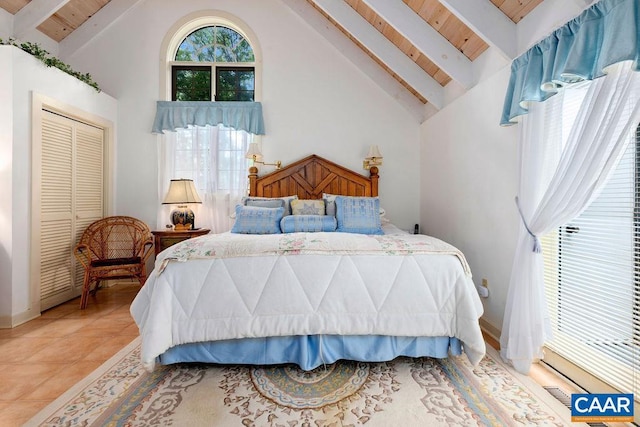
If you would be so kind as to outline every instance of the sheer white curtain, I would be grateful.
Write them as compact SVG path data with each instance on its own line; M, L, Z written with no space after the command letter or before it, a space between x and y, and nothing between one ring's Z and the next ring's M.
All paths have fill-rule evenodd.
M542 347L547 339L551 338L551 329L544 296L543 263L538 237L568 222L580 214L598 194L609 174L615 167L640 119L640 73L632 72L631 61L609 66L607 76L585 83L583 98L575 118L563 117L561 105L568 95L563 91L544 102L532 104L528 115L522 117L519 151L520 172L519 193L516 199L522 220L511 275L500 342L502 358L508 361L520 372L528 373L533 359L542 357Z
M203 204L189 205L195 214L195 227L200 228L209 228L216 233L227 231L233 226L232 216L236 205L247 192L249 162L245 157L248 146L253 139L253 134L219 125L217 126L192 126L159 135L159 147L158 188L160 202L164 199L171 179L185 178L193 180ZM175 207L162 205L157 218L158 228L163 229L170 221L170 211Z

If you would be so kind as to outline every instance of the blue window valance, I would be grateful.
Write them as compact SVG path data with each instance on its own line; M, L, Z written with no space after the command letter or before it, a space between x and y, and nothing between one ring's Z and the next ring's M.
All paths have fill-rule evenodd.
M511 75L504 103L501 125L513 124L512 118L528 113L527 103L531 101L543 101L555 94L560 86L583 80L591 80L604 75L606 66L628 60L633 61L633 70L639 71L638 39L640 35L640 2L636 0L602 0L587 9L577 17L557 30L514 60L511 67Z
M152 131L154 133L162 133L166 130L174 131L178 128L186 128L190 126L204 126L208 125L215 126L219 124L239 130L243 130L252 134L261 135L265 134L261 102L220 102L198 101L157 101L157 109Z

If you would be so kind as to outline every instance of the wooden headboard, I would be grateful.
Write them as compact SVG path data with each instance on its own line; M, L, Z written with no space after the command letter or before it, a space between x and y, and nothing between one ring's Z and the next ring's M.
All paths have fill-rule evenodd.
M374 166L369 171L371 176L367 177L316 155L312 155L264 176L258 177L258 169L253 165L249 170L249 195L261 197L279 197L296 195L301 199L321 199L323 193L350 196L378 196L378 168Z

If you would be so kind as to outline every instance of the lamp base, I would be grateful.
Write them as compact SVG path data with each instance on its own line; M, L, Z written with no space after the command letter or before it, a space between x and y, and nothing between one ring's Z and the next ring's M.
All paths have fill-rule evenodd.
M174 231L184 231L191 230L192 228L191 224L187 224L185 225L181 224L178 224L174 225Z
M195 217L193 211L186 206L179 206L171 212L171 221L174 225L174 230L179 231L189 230L195 228L194 223Z

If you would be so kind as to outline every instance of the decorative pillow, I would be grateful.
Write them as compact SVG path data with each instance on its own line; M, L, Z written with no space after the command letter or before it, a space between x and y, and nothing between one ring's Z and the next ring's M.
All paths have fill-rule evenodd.
M290 196L280 197L280 198L285 201L285 215L291 215L292 212L291 207L291 202L294 200L298 200L298 196L296 195L292 195L294 196Z
M325 212L326 210L326 215L330 215L335 216L336 214L335 198L338 196L336 195L325 193L323 193L323 199L325 202L326 207Z
M281 199L247 199L245 205L248 206L260 207L269 208L277 208L279 207L286 208L286 204L285 200Z
M283 217L280 223L280 226L283 233L304 232L332 232L336 230L337 222L335 217L326 215L295 215Z
M274 198L264 197L253 197L255 196L247 197L242 197L242 205L248 205L248 201L254 201L275 200L284 200L285 203L284 208L285 208L284 212L284 216L291 215L291 208L290 204L292 200L298 200L297 194L292 196L287 196Z
M381 227L380 214L380 206L378 197L357 197L337 196L335 200L336 207L337 231L364 234L384 234Z
M284 211L284 207L271 208L236 205L236 220L231 230L232 233L251 234L277 234L281 233L280 222L283 217Z
M335 198L339 196L327 193L323 193L323 199L325 203L326 208L325 209L326 215L331 215L336 216L335 205ZM385 219L381 218L386 215L385 209L381 208L380 209L381 222L385 222Z
M325 215L325 200L292 200L291 203L292 215Z

